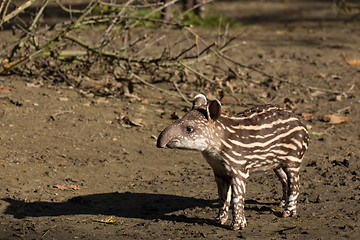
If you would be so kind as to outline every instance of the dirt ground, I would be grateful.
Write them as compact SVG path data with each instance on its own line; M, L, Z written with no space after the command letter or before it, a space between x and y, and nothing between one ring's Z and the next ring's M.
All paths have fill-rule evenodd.
M311 134L310 146L302 165L300 199L298 205L298 216L291 218L280 218L281 209L277 204L281 196L280 182L272 171L251 174L247 187L245 211L248 225L244 231L229 230L230 221L223 227L213 221L217 213L217 192L212 170L199 153L195 152L155 148L156 139L161 130L172 122L171 115L183 116L190 106L174 97L162 94L140 84L135 84L135 92L143 101L135 101L126 97L114 98L84 97L75 89L46 82L39 87L36 79L14 76L0 76L0 113L0 239L230 239L360 239L360 65L347 65L342 53L349 59L360 59L360 22L349 15L338 15L331 10L331 1L291 1L287 2L252 1L248 3L235 1L213 5L214 9L225 12L243 23L242 27L229 30L233 33L246 30L246 34L237 40L240 45L230 53L237 61L262 67L263 71L295 83L287 84L274 81L268 84L252 84L248 88L234 93L239 102L230 97L223 103L225 108L237 112L261 103L248 93L255 92L265 102L291 105L307 126ZM342 124L330 124L321 120L328 113L351 118ZM262 75L250 73L253 80L262 79ZM171 88L170 83L162 82L160 86ZM201 29L210 34L217 30ZM189 95L193 89L182 89ZM213 94L204 90L204 94Z

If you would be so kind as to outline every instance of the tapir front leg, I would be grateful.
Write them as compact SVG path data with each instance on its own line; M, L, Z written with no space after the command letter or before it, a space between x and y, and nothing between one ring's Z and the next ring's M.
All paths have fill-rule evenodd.
M227 178L222 176L216 176L216 173L215 175L215 179L217 184L220 203L219 211L218 215L215 220L221 224L225 224L228 218L228 213L231 203L231 192L230 179Z

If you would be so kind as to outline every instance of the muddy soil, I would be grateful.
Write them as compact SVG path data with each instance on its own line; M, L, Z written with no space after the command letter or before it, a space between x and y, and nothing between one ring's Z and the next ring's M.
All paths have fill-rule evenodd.
M256 239L360 239L360 66L346 64L343 53L350 59L360 59L360 22L348 15L338 15L331 10L331 1L305 1L273 2L253 1L241 4L241 11L233 11L240 6L236 1L212 6L217 10L221 9L244 23L243 27L229 30L234 34L246 30L231 54L233 58L244 63L260 66L264 72L289 80L292 84L274 81L267 84L250 84L247 89L236 91L223 102L225 109L238 112L252 106L267 102L291 106L307 126L311 134L310 147L303 162L301 174L301 190L297 217L280 218L281 208L277 206L281 196L281 185L273 172L251 173L247 188L245 213L248 225L244 231L230 231L229 222L223 227L213 221L217 213L217 190L212 171L199 152L157 149L155 145L158 133L173 121L171 116L181 116L189 109L189 105L172 96L164 95L140 84L135 84L135 93L142 99L85 97L74 88L45 82L40 86L36 79L13 76L0 76L0 146L0 239L233 239L237 238ZM351 118L340 124L330 124L321 120L328 113ZM186 95L196 90L215 97L217 93L187 87L182 89ZM249 73L254 81L265 78L261 74ZM163 82L160 87L173 89L172 84ZM211 34L217 31L212 29L201 29Z

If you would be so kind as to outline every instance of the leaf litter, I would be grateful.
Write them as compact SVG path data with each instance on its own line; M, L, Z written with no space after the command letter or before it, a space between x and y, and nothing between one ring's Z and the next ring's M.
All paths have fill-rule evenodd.
M321 119L325 122L326 122L330 124L339 124L348 122L351 118L351 117L342 116L331 114L327 115L324 115Z

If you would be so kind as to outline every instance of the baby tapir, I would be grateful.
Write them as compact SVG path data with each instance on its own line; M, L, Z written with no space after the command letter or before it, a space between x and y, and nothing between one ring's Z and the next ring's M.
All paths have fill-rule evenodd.
M232 226L234 230L242 229L247 225L244 213L244 203L246 184L250 171L259 170L274 169L282 184L283 190L283 196L280 205L285 207L282 216L287 217L296 215L296 206L299 193L299 173L301 161L308 146L309 138L307 129L292 112L272 105L265 105L245 111L237 115L229 115L221 111L221 104L217 99L207 101L205 95L199 94L194 98L192 110L161 132L157 140L157 147L165 147L181 149L188 149L201 151L203 155L212 168L214 173L221 205L216 220L223 224L227 221L230 204L232 204L233 214Z

